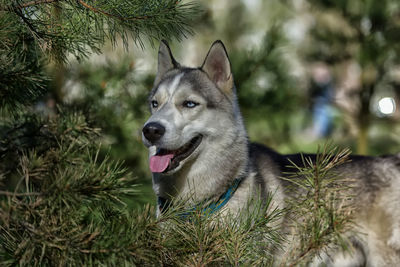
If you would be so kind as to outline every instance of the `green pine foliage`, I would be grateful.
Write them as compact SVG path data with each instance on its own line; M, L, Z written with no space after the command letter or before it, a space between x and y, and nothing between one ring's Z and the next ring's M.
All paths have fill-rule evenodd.
M283 263L288 266L297 266L301 263L308 263L323 255L323 253L331 253L335 250L351 252L351 243L348 237L355 233L352 215L355 207L351 204L352 194L352 179L334 170L344 163L349 162L348 158L350 151L346 149L341 151L327 143L321 150L319 148L315 161L305 156L301 166L293 164L294 171L285 179L294 185L289 189L295 197L288 200L288 210L294 234L286 253L287 257Z
M9 1L2 0L0 4L0 10L8 17L12 17L23 22L18 28L35 40L39 48L56 59L65 61L69 53L79 57L85 56L92 51L99 51L106 40L111 40L114 44L119 37L127 44L129 36L136 42L143 45L143 37L150 40L159 39L179 38L191 33L188 18L193 17L198 11L195 5L190 3L183 4L179 1L172 0L164 1L153 0L149 1L91 1L65 1L49 0L27 1Z
M51 0L23 1L1 0L0 5L0 111L11 115L25 105L34 103L45 94L54 92L58 102L62 102L57 83L62 82L61 78L56 76L64 71L62 63L66 63L71 55L79 59L86 57L93 52L99 53L106 41L110 41L114 44L120 39L126 46L130 37L136 43L143 46L145 40L153 41L163 39L179 39L192 33L190 26L192 19L199 11L197 5L173 0L163 1L123 1L119 0L111 1L65 1ZM50 80L56 78L51 86ZM46 67L53 70L47 72Z
M148 153L141 140L141 130L149 115L147 103L148 92L152 86L154 77L150 75L142 75L136 69L135 62L132 56L124 56L114 60L108 60L103 64L97 64L86 62L73 65L66 74L69 83L78 93L66 97L69 106L82 111L89 116L91 121L98 127L102 129L100 140L103 145L100 151L101 158L108 154L111 158L122 160L123 166L134 171L140 191L142 192L140 201L132 204L137 205L154 202L155 197L151 187L151 182L148 164Z
M45 93L48 82L48 78L43 68L44 64L37 52L37 48L34 44L33 39L24 28L19 18L3 11L0 11L0 102L0 111L14 114L18 108L24 105L32 103Z
M90 179L81 174L81 181L73 181L66 179L47 181L48 187L39 191L31 190L21 190L17 192L1 192L3 200L0 215L1 224L0 229L0 262L4 267L18 264L22 266L65 265L129 265L162 266L166 265L181 266L204 266L227 265L231 266L254 265L270 266L273 261L272 254L277 248L281 239L275 223L281 218L281 211L271 208L271 198L263 205L258 205L252 210L237 217L220 218L215 216L207 216L198 211L182 218L183 205L177 204L156 220L154 208L146 206L141 210L127 210L120 202L120 195L136 193L125 185L126 179L121 171L116 168L110 171L109 178L115 181L111 183L118 186L118 191L113 191L113 187L107 181L89 184ZM102 173L104 164L95 167L85 163L85 168ZM46 195L42 190L47 189Z
M121 198L131 196L136 193L132 176L122 169L120 163L113 162L108 159L98 160L98 148L95 141L99 134L99 129L90 127L83 115L75 112L68 114L65 110L62 115L55 116L46 122L35 116L24 118L16 124L14 122L2 126L8 128L1 140L1 156L0 173L6 190L0 190L1 205L0 216L1 262L6 265L20 264L25 265L36 265L68 262L68 258L73 258L77 252L87 249L103 219L118 213L124 205Z
M170 244L174 251L179 251L179 254L173 255L171 265L195 266L271 266L274 261L274 253L279 250L283 238L280 234L279 225L283 215L282 210L274 207L274 202L272 194L264 201L257 199L252 199L248 207L244 208L240 214L235 215L229 214L225 217L205 214L201 207L192 212L182 220L181 213L188 214L183 200L178 201L178 206L168 213L174 216L174 223L169 223L165 229L169 239Z

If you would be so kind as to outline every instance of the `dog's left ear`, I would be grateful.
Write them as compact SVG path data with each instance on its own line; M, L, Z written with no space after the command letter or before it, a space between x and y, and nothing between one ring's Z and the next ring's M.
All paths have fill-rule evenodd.
M221 90L228 95L231 95L233 92L233 79L231 71L231 67L229 59L225 48L222 42L218 40L213 43L206 57L201 69L206 72L209 77L217 86Z

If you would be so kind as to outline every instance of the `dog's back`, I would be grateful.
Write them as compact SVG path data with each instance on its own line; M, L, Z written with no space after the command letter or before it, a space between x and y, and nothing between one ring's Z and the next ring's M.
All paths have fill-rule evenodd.
M351 190L349 194L354 210L353 216L357 234L349 238L353 243L355 251L350 255L334 252L323 258L324 262L334 266L395 266L400 263L400 157L392 155L377 157L350 155L347 162L332 170L342 178L351 182ZM293 166L304 167L304 163L310 160L315 163L317 155L313 154L296 154L282 155L271 149L259 144L250 144L250 157L258 176L262 177L257 179L260 188L272 188L264 185L278 183L283 190L278 191L285 196L277 197L285 200L298 196L293 189L293 183L289 180L299 178L295 175L298 170Z

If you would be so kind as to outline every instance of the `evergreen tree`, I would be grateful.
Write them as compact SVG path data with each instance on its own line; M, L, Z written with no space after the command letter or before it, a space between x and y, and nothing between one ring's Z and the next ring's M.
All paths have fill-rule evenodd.
M70 56L74 56L79 60L93 52L100 53L105 42L110 40L114 44L120 40L127 46L129 37L137 44L144 46L144 40L179 39L191 33L190 23L198 11L197 5L171 1L75 1L40 0L36 1L0 1L0 204L0 265L53 265L57 264L78 265L89 262L100 263L110 256L109 263L138 262L140 258L126 252L131 258L115 259L121 250L127 251L128 244L137 245L132 241L137 235L133 234L124 242L120 235L128 227L136 227L132 219L139 216L130 214L124 204L137 196L133 176L118 163L99 153L101 132L94 123L90 114L84 114L78 106L73 108L63 105L63 90L65 66ZM117 243L121 245L120 249L116 248Z
M99 53L102 46L109 40L114 44L120 39L127 47L129 36L138 44L144 45L144 39L151 41L163 38L174 38L179 39L186 35L191 33L190 23L199 8L193 4L185 4L178 1L128 1L42 1L0 1L0 101L1 135L4 139L0 143L5 147L1 150L8 154L9 149L23 153L27 149L42 150L43 142L32 141L40 129L47 124L44 117L58 111L53 104L63 104L64 96L63 86L65 82L66 62L71 55L79 59L85 58L92 52ZM15 136L24 136L24 144L10 143L10 131ZM48 114L39 114L40 110ZM86 101L85 105L93 104ZM58 118L63 121L63 115ZM77 108L83 110L81 106Z

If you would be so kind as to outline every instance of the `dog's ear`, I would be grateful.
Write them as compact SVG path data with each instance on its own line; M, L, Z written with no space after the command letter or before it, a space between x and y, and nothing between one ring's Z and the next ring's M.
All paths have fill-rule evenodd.
M222 42L218 40L213 43L206 57L201 69L206 72L209 77L217 86L221 90L228 95L231 95L233 92L233 79L231 71L231 67L229 59L225 48Z
M163 75L168 71L172 69L177 68L179 67L179 63L174 59L167 41L163 40L160 43L160 45L158 53L158 69L154 84L158 84L161 80Z

